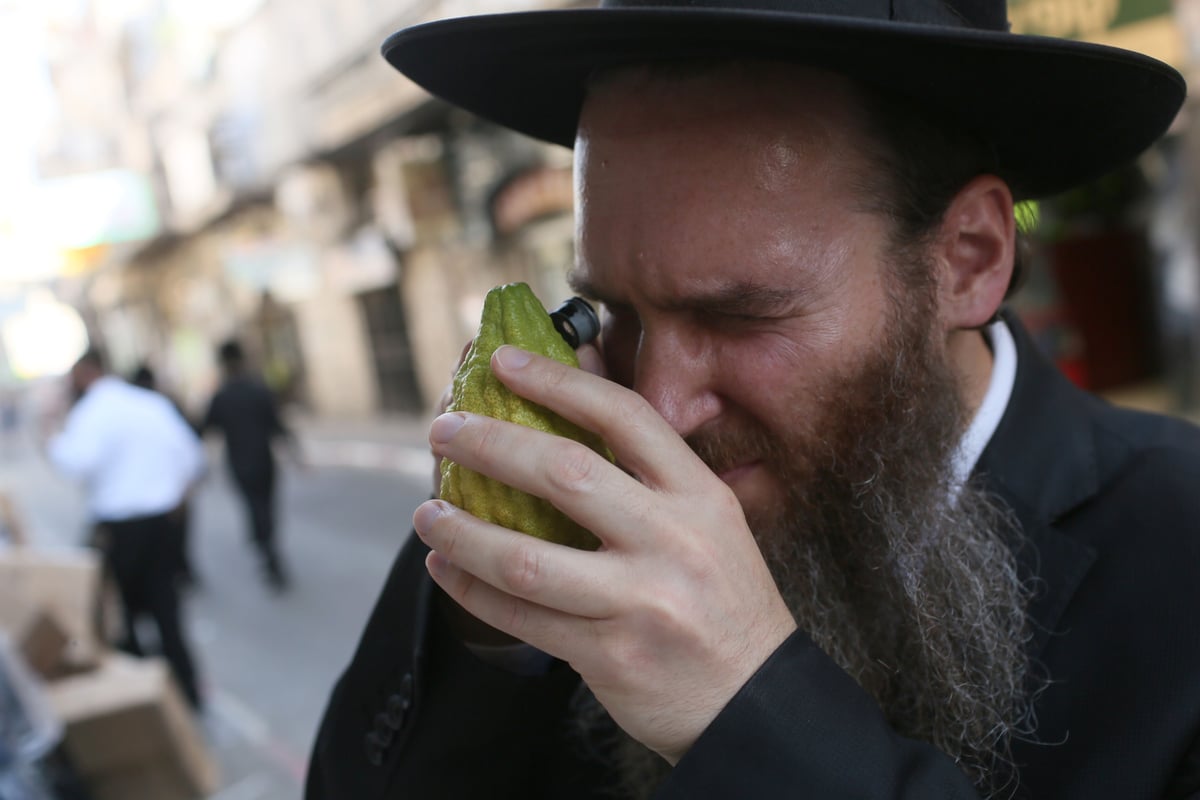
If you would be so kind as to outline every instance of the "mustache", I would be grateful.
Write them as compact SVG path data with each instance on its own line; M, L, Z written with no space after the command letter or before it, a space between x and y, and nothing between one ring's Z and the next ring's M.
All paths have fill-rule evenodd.
M780 447L776 439L761 427L749 421L722 424L716 428L704 428L684 438L685 443L714 473L720 474L740 465L755 461L775 461Z

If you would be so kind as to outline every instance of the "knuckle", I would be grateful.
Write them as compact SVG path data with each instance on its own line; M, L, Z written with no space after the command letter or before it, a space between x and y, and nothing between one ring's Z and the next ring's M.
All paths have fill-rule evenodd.
M718 572L718 557L707 543L699 541L699 537L682 537L677 541L672 555L673 561L683 579L691 583L705 583ZM664 593L668 589L663 587Z
M640 395L634 394L622 394L614 403L617 418L625 420L628 426L637 431L646 431L661 423L661 417L651 404Z
M441 523L442 527L439 548L448 560L453 561L456 553L459 537L459 532L456 524L440 518L435 524ZM443 513L443 517L448 516Z
M586 493L594 488L598 480L598 461L594 453L584 445L574 442L566 442L563 446L557 449L553 457L547 461L548 479L558 489L574 494Z
M675 615L667 608L655 606L645 606L630 620L631 624L610 640L608 651L611 668L616 675L640 674L651 668L659 658L664 643L674 643L679 637L675 622Z
M543 366L538 377L542 381L549 396L553 396L572 391L568 384L574 377L572 370L550 359L541 362Z
M632 637L622 637L613 641L608 652L609 660L608 671L616 676L641 673L647 663L645 649L640 642Z
M502 425L492 418L481 418L477 434L477 449L480 454L486 457L501 450L503 446L502 439Z
M741 504L733 490L729 486L718 479L706 494L714 505L714 510L720 519L737 520L744 520L744 513Z
M506 622L504 629L513 634L517 635L526 629L528 623L529 617L528 609L524 603L518 600L514 599L507 604L507 609L505 618Z
M465 607L470 607L473 596L477 593L478 583L476 579L468 573L464 571L460 571L458 581L454 587L457 601Z
M501 578L508 589L517 594L524 595L530 593L537 587L542 571L541 558L534 548L523 543L510 550L503 560L501 566Z
M630 672L642 663L643 648L636 636L629 628L628 624L616 619L593 621L592 640L598 643L593 663L589 665L590 669L601 682L619 682L623 677L637 672Z

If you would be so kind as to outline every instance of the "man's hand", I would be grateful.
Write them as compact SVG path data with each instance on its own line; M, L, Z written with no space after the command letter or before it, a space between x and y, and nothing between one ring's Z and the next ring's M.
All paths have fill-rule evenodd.
M575 351L580 363L580 368L599 376L604 376L603 357L595 344L584 344ZM453 379L445 387L435 409L435 416L441 415L448 409L452 401ZM433 469L433 496L440 496L441 470L441 458L435 458ZM458 360L451 374L452 378L462 366L473 343L469 341L462 349Z
M513 391L604 437L620 467L576 442L483 416L455 413L440 416L430 429L434 453L545 499L593 532L603 543L596 553L575 550L489 524L439 500L422 504L413 517L417 532L433 550L426 562L431 574L448 596L481 621L569 662L624 730L674 764L740 688L796 626L777 590L734 496L641 396L602 378L511 347L501 347L492 359L493 372Z
M454 633L463 641L469 644L479 644L492 646L520 644L520 640L483 622L469 613L442 592L439 592L438 605ZM581 368L600 376L604 375L603 357L595 344L586 344L576 350ZM445 388L436 408L437 415L443 414L448 408L452 400L453 380ZM441 470L441 459L435 454L433 469L433 496L440 496ZM469 341L462 349L453 374L461 367L473 343Z

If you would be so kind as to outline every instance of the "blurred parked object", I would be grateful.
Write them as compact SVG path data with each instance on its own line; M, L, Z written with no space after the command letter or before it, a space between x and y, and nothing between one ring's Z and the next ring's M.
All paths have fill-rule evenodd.
M23 547L0 548L0 798L20 800L197 800L216 790L216 771L195 721L163 658L140 660L110 650L101 635L100 559L90 549Z
M89 548L77 547L48 548L25 546L0 548L0 629L15 638L29 635L28 626L34 623L37 614L46 614L66 637L55 666L64 671L86 670L97 662L104 646L99 628L98 602L101 590L101 571L99 555Z
M91 549L19 546L0 549L0 798L11 800L197 800L216 790L217 774L198 727L166 662L162 658L136 659L110 650L102 634L100 560Z
M65 748L96 800L197 800L217 790L219 775L199 729L165 662L160 659L135 659L118 652L107 653L97 669L51 683L47 689L48 704L65 728Z

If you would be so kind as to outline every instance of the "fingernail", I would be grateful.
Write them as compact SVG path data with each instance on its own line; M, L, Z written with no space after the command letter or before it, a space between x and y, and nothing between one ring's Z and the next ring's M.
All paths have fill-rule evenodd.
M518 369L528 364L531 359L530 353L526 351L510 345L506 345L499 348L495 351L495 357L500 364L507 369Z
M452 412L446 414L442 414L433 421L430 431L430 438L433 443L444 443L449 442L465 422L465 416L460 413Z
M415 530L420 534L428 531L438 517L440 517L444 511L444 507L440 501L429 501L420 505L415 511L413 517L413 522Z
M435 578L443 576L446 573L447 561L441 554L436 551L431 551L426 558L426 565L429 572Z

